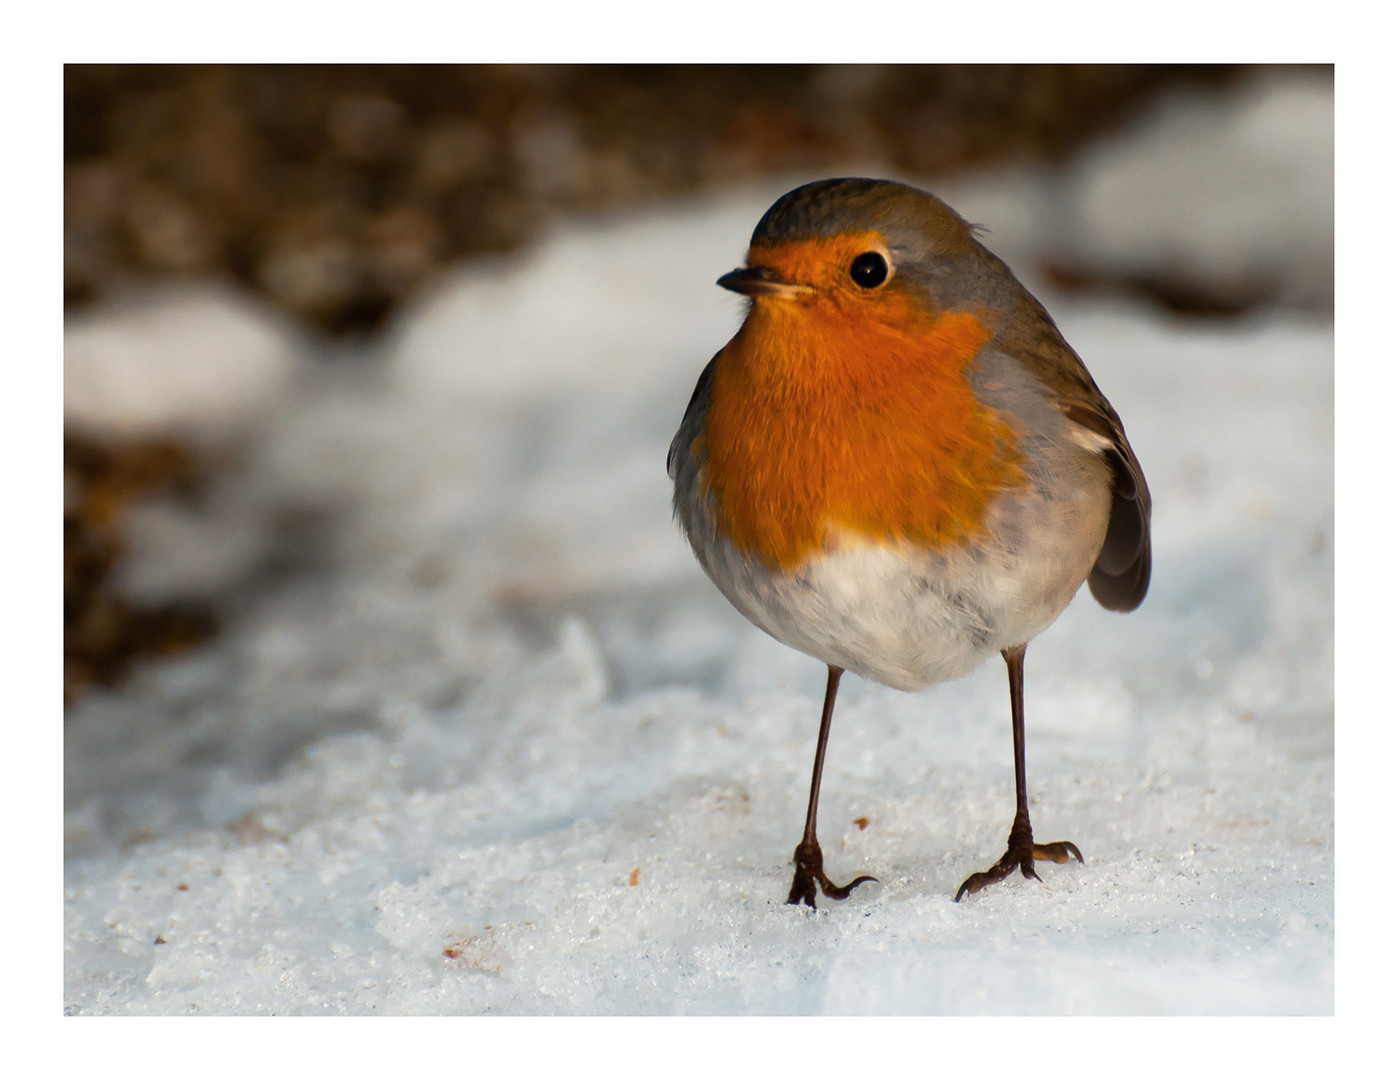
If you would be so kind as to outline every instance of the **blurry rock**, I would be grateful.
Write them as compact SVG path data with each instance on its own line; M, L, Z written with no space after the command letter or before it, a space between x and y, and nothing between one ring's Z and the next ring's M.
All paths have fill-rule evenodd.
M92 683L113 685L136 656L168 654L206 639L217 628L208 603L172 595L151 606L122 595L112 585L113 571L125 561L129 548L122 529L130 507L152 497L187 494L199 484L199 468L190 452L170 440L130 440L110 445L71 435L64 439L64 701Z
M372 94L352 94L341 97L332 104L326 123L333 144L338 151L353 159L364 161L374 161L385 157L393 151L401 135L404 121L404 108L396 102L384 96Z
M510 143L520 170L520 182L526 192L549 201L564 202L575 198L585 189L589 155L576 126L565 114L545 109L532 109L524 112L516 121L511 133Z
M91 296L99 286L119 277L119 268L129 257L118 237L118 228L128 197L126 178L116 162L110 159L90 161L70 166L65 171L64 198L65 231L64 236L64 275L65 303Z
M405 295L426 276L437 263L441 242L441 231L434 217L417 208L404 206L388 211L370 222L366 230L366 240L370 255L370 264L378 284L387 292L397 297Z
M332 234L318 237L289 237L278 240L258 264L257 279L275 301L297 314L318 322L333 317L335 313L350 306L358 299L365 273L362 259L353 244L341 236Z
M426 130L417 143L415 183L425 191L435 194L464 182L475 181L489 176L496 151L495 140L490 131L482 124L468 120L460 119L442 122Z
M153 267L164 271L185 272L214 270L217 263L217 250L209 231L207 220L192 206L178 195L158 185L146 184L138 187L132 194L127 210L126 226L135 243L138 254Z

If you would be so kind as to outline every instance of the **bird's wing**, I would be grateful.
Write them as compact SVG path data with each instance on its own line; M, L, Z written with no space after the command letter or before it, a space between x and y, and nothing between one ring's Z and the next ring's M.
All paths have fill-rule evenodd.
M1033 332L1020 337L1015 353L1035 372L1054 397L1057 406L1069 420L1090 434L1112 469L1112 503L1105 541L1087 582L1094 598L1106 609L1122 612L1132 611L1145 599L1152 567L1150 535L1151 498L1143 470L1127 438L1119 416L1097 386L1081 360L1061 336L1048 314L1039 309L1042 320Z
M718 354L715 354L702 371L687 407L684 416L667 454L667 472L672 481L678 477L680 451L689 445L697 434L699 415L705 410Z

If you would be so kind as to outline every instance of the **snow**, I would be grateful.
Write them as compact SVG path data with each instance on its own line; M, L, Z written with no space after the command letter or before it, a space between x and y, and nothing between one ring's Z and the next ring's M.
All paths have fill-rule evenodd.
M1296 150L1325 146L1333 142L1334 94L1318 93L1313 81L1275 72L1247 83L1227 110L1220 111L1212 94L1201 93L1171 100L1121 138L1100 142L1079 161L1078 210L1073 219L1078 245L1091 257L1114 266L1160 270L1188 268L1191 274L1216 286L1254 275L1279 279L1281 298L1295 304L1329 305L1333 284L1334 207L1332 154ZM1143 199L1154 208L1151 214L1138 212Z
M1279 308L1230 322L1174 320L1137 301L1047 290L1034 266L1073 239L1035 217L1046 206L1067 207L1093 238L1129 218L1138 230L1113 255L1211 262L1212 230L1173 227L1188 194L1208 216L1245 183L1258 258L1314 299L1316 228L1332 207L1329 84L1301 78L1205 108L1185 99L1053 176L1015 169L928 185L974 221L1044 300L1123 418L1155 494L1155 576L1145 606L1127 617L1102 612L1085 593L1027 652L1028 767L1036 835L1076 841L1087 859L951 903L958 883L999 856L1014 806L1007 696L1000 666L913 696L847 677L841 689L823 787L820 834L831 876L876 875L847 901L810 911L784 904L801 827L825 670L748 625L704 578L671 519L664 456L700 368L737 326L743 305L712 282L741 261L750 228L790 179L611 220L569 223L529 254L466 266L354 362L311 365L314 347L250 305L172 293L150 299L137 348L127 311L102 312L69 331L65 392L76 415L128 403L103 423L201 424L220 399L231 403L214 428L242 437L243 467L211 502L214 524L158 507L139 533L127 580L143 596L216 581L241 600L226 632L202 650L141 669L122 690L85 697L69 711L65 733L64 1009L71 1014L1328 1014L1334 1011L1334 334L1330 318ZM288 507L310 508L323 523L310 570L249 592ZM168 363L201 317L220 330L201 386ZM1275 199L1254 187L1261 162L1294 162ZM1267 230L1270 222L1300 207L1306 228ZM1185 146L1207 147L1161 191ZM98 394L119 364L129 397ZM220 542L213 570L196 553Z
M69 319L64 336L64 414L68 427L88 434L141 438L169 436L215 444L248 428L288 390L302 362L295 332L281 319L226 287L189 283L166 287L95 312L83 312Z

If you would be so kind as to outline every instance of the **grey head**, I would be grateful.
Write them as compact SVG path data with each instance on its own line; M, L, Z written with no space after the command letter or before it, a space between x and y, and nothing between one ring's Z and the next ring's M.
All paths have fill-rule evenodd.
M838 178L812 182L790 191L771 206L758 223L750 241L755 245L775 243L802 238L829 236L852 230L874 229L886 233L890 240L904 242L911 248L925 247L928 237L950 254L975 244L972 227L940 199L911 186L892 181L862 178Z
M922 190L898 182L864 178L838 178L813 182L792 190L774 203L757 224L750 241L754 248L806 238L829 237L852 231L876 231L885 237L895 276L904 288L922 288L937 307L950 308L974 304L994 310L1019 306L1027 295L1007 267L976 239L976 229L943 201Z

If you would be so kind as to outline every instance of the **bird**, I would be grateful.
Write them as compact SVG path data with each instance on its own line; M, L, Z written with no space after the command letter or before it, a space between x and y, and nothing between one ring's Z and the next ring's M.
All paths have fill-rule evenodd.
M934 195L892 180L849 177L810 182L783 195L760 217L744 263L716 281L749 301L740 329L703 369L668 453L674 514L702 569L737 610L773 638L826 664L827 676L804 828L787 903L816 907L816 890L838 901L874 877L864 873L839 886L826 874L816 824L822 773L840 679L844 672L912 692L967 675L998 652L1009 680L1016 805L1004 856L960 884L955 902L1019 871L1040 881L1034 862L1084 860L1076 843L1036 843L1030 821L1025 768L1024 665L1027 644L1056 620L1083 584L1109 612L1130 612L1143 602L1151 577L1150 492L1121 420L1045 309L980 240L982 233Z

